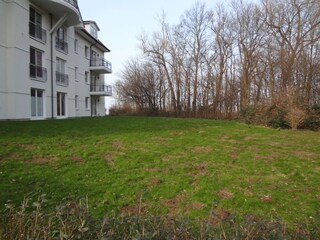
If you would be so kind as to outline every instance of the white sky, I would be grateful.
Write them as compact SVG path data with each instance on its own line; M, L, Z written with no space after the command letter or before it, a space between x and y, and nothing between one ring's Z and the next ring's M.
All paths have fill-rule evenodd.
M105 75L106 83L113 85L122 69L124 64L130 57L134 57L139 53L137 36L143 32L150 33L159 29L158 17L162 15L162 10L166 13L168 24L178 24L181 15L195 4L196 0L78 0L78 4L83 18L83 20L91 20L96 21L100 29L99 38L112 52L105 54L105 58L112 63L113 74ZM203 0L200 2L204 2L211 8L220 0ZM109 98L105 98L108 102L107 107L114 102Z

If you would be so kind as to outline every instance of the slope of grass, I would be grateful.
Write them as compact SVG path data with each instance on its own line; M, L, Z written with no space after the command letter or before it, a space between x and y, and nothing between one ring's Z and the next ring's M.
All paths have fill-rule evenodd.
M146 213L157 215L187 216L195 218L213 215L223 218L234 212L243 216L263 217L278 216L289 222L310 218L320 208L320 132L300 131L279 131L262 127L250 126L234 121L218 121L194 119L153 118L139 117L109 117L60 120L58 121L0 122L0 209L9 200L18 205L26 195L36 197L45 193L52 207L68 196L80 196L89 198L89 210L99 217L107 213L121 213L125 214Z

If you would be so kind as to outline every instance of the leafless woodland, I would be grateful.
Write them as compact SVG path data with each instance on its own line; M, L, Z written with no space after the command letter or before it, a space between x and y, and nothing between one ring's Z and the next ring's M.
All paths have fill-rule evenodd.
M230 6L218 5L211 9L203 3L198 2L181 16L179 24L171 25L166 21L165 13L159 20L159 29L151 34L142 34L139 38L141 55L131 59L126 63L121 75L121 79L115 84L120 102L132 105L138 110L159 113L169 112L189 116L198 116L214 118L233 118L240 110L249 106L262 106L283 105L305 108L320 104L320 0L263 0L259 3L254 3L242 1L234 1Z

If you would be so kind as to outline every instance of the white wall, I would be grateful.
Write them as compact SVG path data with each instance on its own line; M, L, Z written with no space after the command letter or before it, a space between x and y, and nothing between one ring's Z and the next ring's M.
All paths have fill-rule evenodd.
M31 3L29 0L16 0L8 1L0 0L0 28L3 34L0 35L0 119L31 119L31 98L30 94L31 88L41 89L44 90L44 118L51 118L51 58L50 34L49 34L51 18L49 14ZM85 82L85 71L89 72L89 56L85 59L85 45L89 48L91 44L85 39L75 33L74 27L69 27L67 30L68 54L57 51L55 47L55 41L56 33L53 34L53 87L54 117L57 115L57 107L56 100L57 92L62 92L66 93L66 100L67 117L91 116L91 110L85 108L85 98L90 96L90 73L87 82ZM29 73L30 55L30 46L39 49L44 53L43 61L43 65L47 70L47 81L45 82L30 79ZM42 16L42 28L47 31L47 35L46 44L29 37L29 9L30 3ZM69 76L69 86L60 86L56 84L56 58L58 57L66 61L66 72ZM105 115L104 96L99 97L98 111L99 115ZM75 110L75 95L79 95L79 108ZM74 47L74 39L78 38L78 50L75 54ZM75 79L75 67L78 67L78 73L77 82ZM96 48L93 49L99 53L100 57L103 57L103 52ZM104 75L100 75L100 83L104 85ZM53 24L57 23L58 19L53 19Z

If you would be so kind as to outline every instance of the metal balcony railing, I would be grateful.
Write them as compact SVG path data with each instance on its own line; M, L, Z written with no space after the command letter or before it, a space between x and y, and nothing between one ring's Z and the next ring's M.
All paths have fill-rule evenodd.
M37 80L44 81L44 83L47 79L47 69L41 66L38 66L34 64L30 64L29 66L30 70L30 77Z
M63 52L63 53L68 54L68 43L63 40L64 39L56 38L56 49Z
M93 92L102 92L107 94L108 95L112 95L112 86L110 85L106 85L102 84L98 85L91 84L90 87L90 91Z
M41 26L36 24L32 22L29 22L29 35L34 38L41 41L41 42L46 43L46 30L44 30Z
M68 86L69 80L69 78L67 74L59 72L56 72L56 83L59 85L64 86Z
M111 73L112 71L112 64L108 61L107 60L102 58L103 59L92 59L90 62L90 66L96 67L100 66L105 68L108 69Z

